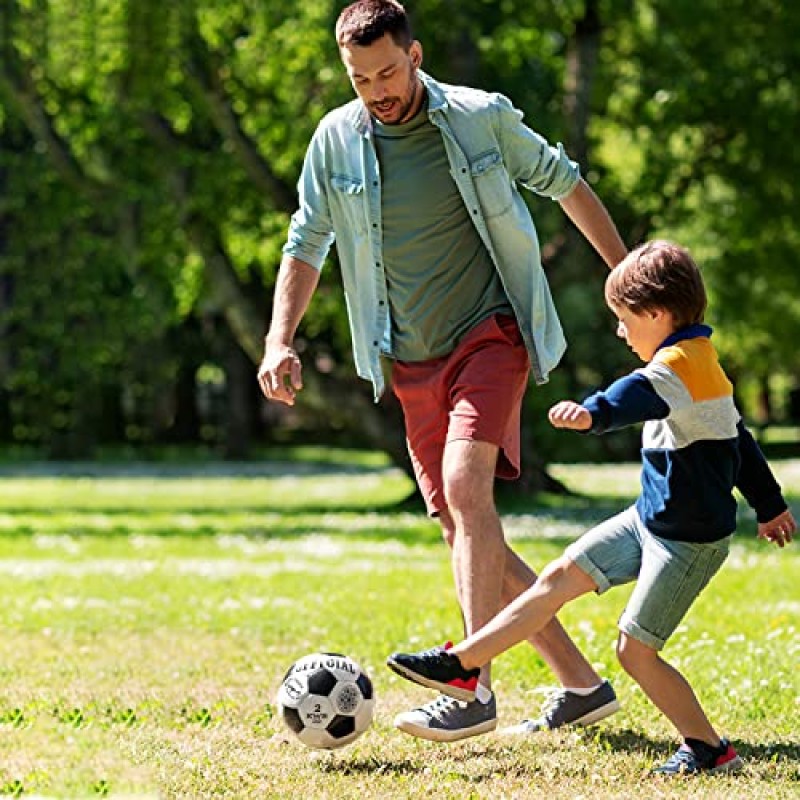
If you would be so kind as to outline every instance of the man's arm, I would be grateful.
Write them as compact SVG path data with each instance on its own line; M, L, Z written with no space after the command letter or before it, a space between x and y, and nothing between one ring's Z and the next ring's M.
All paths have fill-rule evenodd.
M562 209L604 260L609 268L613 269L627 254L627 250L606 208L584 179L580 178L572 192L559 201Z
M266 337L264 356L258 372L258 381L266 398L293 405L297 391L302 390L302 367L299 357L292 346L296 330L310 302L319 281L319 271L308 263L286 254L282 259L274 293L272 318L269 331Z

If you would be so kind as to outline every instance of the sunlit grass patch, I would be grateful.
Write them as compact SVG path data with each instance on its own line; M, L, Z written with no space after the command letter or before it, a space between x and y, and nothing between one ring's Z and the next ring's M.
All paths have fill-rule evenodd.
M665 651L689 676L714 718L749 760L745 776L654 788L642 775L674 747L674 733L615 663L616 622L629 589L582 598L562 611L562 621L599 671L614 681L624 709L602 726L585 731L560 731L513 743L493 735L447 747L413 740L392 728L394 714L431 698L384 668L385 656L402 645L426 646L460 634L460 615L454 596L449 558L436 524L422 513L396 510L410 484L383 465L330 474L305 464L296 474L214 474L153 476L138 467L133 475L19 476L0 482L0 793L59 797L276 798L512 798L639 797L790 798L798 785L798 642L797 547L780 552L752 541L752 521L745 515L730 559ZM373 727L353 745L335 755L308 752L285 731L273 708L275 691L289 663L311 650L342 650L357 659L373 678L379 702ZM509 536L525 559L539 569L573 539L636 493L636 468L563 467L563 474L584 496L533 502L504 516ZM536 652L523 643L498 659L494 671L502 726L535 712L553 678Z

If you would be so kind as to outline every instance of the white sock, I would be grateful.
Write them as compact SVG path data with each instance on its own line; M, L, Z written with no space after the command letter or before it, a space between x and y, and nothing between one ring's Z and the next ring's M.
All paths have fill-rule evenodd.
M476 690L476 699L483 704L488 704L492 697L492 693L490 689L483 685L484 684L478 683Z
M563 687L565 691L581 696L587 696L592 693L598 689L603 685L604 681L599 684L593 687L587 688L577 688Z

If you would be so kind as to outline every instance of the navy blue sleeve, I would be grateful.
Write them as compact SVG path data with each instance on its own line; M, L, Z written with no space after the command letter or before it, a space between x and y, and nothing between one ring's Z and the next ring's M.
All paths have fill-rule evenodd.
M661 396L657 394L649 380L642 373L634 372L612 383L606 390L593 394L581 403L592 415L592 425L590 432L599 434L649 420L666 418L670 412L670 407Z
M736 486L756 513L757 521L768 522L788 508L782 494L781 490L759 446L749 431L740 420L737 426L739 441L740 465Z

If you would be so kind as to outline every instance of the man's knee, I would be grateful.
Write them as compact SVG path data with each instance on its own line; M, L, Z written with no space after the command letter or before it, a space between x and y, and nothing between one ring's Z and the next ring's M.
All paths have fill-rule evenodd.
M445 497L448 507L456 517L494 510L494 485L498 448L490 443L467 440L455 440L446 447L443 459L443 485Z
M494 476L471 473L467 465L463 464L444 475L444 490L448 508L459 517L472 513L489 511L495 509L493 492Z

